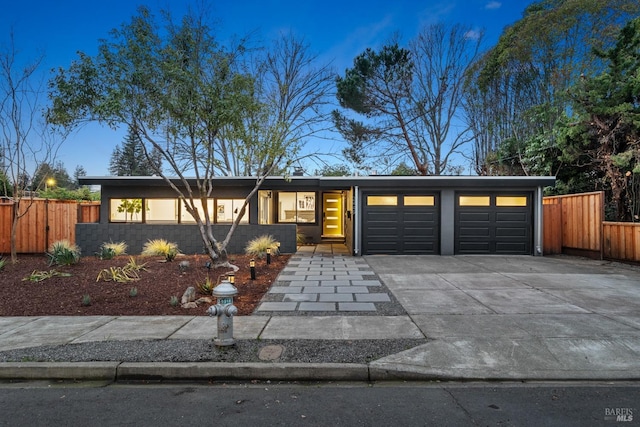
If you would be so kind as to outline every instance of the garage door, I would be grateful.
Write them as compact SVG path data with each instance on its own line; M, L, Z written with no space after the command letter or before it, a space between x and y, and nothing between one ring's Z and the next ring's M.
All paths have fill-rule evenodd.
M363 254L439 254L439 240L437 196L433 194L383 194L372 193L364 195L362 226L362 238Z
M532 246L532 211L530 194L456 194L455 254L523 254L530 255Z

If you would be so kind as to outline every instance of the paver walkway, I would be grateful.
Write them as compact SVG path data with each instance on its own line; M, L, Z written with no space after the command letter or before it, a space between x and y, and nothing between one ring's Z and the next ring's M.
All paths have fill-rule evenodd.
M302 246L290 260L256 311L256 314L279 312L318 312L347 314L378 311L375 303L392 303L392 300L378 277L363 258L351 257L345 245L335 244L320 244L313 246Z

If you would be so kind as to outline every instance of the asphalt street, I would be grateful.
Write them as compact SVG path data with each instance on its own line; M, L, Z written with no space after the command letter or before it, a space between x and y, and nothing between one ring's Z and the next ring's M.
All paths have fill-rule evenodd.
M112 426L132 425L141 426L177 426L200 425L235 426L359 426L583 426L634 425L639 424L640 390L634 383L559 383L555 384L497 383L325 383L278 383L257 381L250 383L177 384L147 383L123 384L32 382L0 385L0 426L85 426L89 425Z

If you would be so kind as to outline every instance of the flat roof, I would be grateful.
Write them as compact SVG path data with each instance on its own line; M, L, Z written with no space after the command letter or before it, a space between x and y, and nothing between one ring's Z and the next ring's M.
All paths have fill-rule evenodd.
M337 188L342 187L346 188L355 186L376 188L417 187L457 188L466 187L478 188L497 187L543 187L555 185L556 178L551 176L392 176L374 175L376 176L359 176L329 177L320 176L310 177L290 176L292 177L270 176L265 179L263 186L275 185L279 187L297 184L304 187ZM79 184L84 185L121 186L162 186L167 185L164 179L158 176L87 176L79 178ZM214 177L213 182L214 186L253 186L257 179L256 177ZM180 178L170 178L174 184L179 185L183 182ZM189 185L196 185L196 179L188 176Z

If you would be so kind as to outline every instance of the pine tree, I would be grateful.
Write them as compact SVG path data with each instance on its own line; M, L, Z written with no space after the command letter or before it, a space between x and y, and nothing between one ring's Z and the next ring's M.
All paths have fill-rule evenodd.
M130 128L129 129L122 146L118 145L113 151L110 162L109 171L112 175L121 176L150 176L157 173L157 168L161 167L161 158L160 154L156 149L152 150L150 154L151 162L146 157L140 136L136 133L134 129Z

